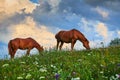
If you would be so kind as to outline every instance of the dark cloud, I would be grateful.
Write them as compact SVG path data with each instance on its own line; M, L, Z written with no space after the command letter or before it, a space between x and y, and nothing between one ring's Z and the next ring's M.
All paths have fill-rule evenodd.
M66 1L62 0L60 4L59 5L59 11L62 12L65 10L68 11L68 14L71 13L75 14L74 13L77 15L90 19L102 19L102 18L97 12L93 10L93 6L92 8L91 6L86 4L83 0L76 0L78 1L70 0L64 0Z
M108 0L83 0L88 4L94 6L102 5Z
M83 15L83 13L87 12L85 11L90 11L90 8L89 10L88 6L85 5L81 0L77 0L76 2L73 0L61 0L61 3L59 5L59 11L62 12L65 10L70 13L74 13L78 15Z
M56 8L52 8L52 6L49 2L49 1L44 0L46 1L41 0L40 2L40 6L37 7L34 11L32 15L35 21L39 22L38 23L47 25L51 26L55 26L60 27L65 26L66 28L70 28L68 27L71 26L76 26L77 24L75 25L75 23L72 23L76 21L76 24L80 19L82 17L88 18L90 19L94 19L98 18L99 19L101 18L100 15L91 10L91 6L90 5L86 5L82 0L73 1L75 0L61 0L57 7L57 10ZM77 19L78 21L74 20L77 18L73 18L76 17L72 15L74 14L77 15L78 18ZM72 20L66 19L67 18L71 16L72 18L73 16ZM51 11L56 11L54 12ZM53 10L54 9L56 10ZM93 17L94 16L96 17ZM69 23L69 26L68 25Z
M40 6L37 6L36 10L34 10L35 12L38 8L39 11L37 12L43 13L47 13L51 11L51 5L46 1L40 1L39 4L40 2Z
M56 5L57 9L56 8L52 8L52 6L50 2L49 4L49 0L40 0L40 6L36 6L38 7L33 11L32 18L33 16L34 20L41 24L49 26L54 26L62 28L68 28L72 26L77 26L77 24L80 20L83 17L89 20L95 21L99 21L109 25L111 25L108 27L113 26L111 27L115 26L115 28L110 28L113 29L118 29L120 28L119 23L120 20L117 18L120 17L119 13L120 11L120 7L119 9L120 4L120 0L113 0L115 1L111 0L76 0L78 1L72 0L61 0L57 6ZM105 18L101 15L95 10L94 9L98 8L96 7L100 7L100 9L102 9L108 12L108 16L109 17ZM77 17L73 16L74 13ZM70 18L67 17L72 17ZM55 12L52 12L53 11Z
M7 17L1 20L0 23L0 31L6 31L4 29L6 28L4 27L9 27L9 26L17 24L24 20L26 16L30 16L30 14L22 13L21 14L17 13L12 16Z

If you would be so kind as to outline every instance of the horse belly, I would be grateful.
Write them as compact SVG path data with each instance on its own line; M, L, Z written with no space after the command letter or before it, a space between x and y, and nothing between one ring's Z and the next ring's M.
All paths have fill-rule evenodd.
M64 38L60 41L67 43L71 43L71 39L65 38Z
M29 49L27 47L20 47L18 48L22 50Z
M19 50L20 49L24 50L30 48L28 47L31 47L26 44L22 44L19 46Z

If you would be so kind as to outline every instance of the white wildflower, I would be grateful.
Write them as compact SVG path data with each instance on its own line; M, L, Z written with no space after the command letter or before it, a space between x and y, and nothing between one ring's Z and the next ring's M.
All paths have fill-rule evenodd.
M56 68L56 66L52 65L51 66L52 68Z
M46 77L42 76L38 79L44 79Z
M40 68L39 71L42 72L47 72L47 69L45 68Z
M92 55L90 54L89 52L88 56Z
M105 72L101 71L99 72L102 74Z
M2 67L6 67L10 65L9 64L6 64L2 65Z
M21 64L25 64L27 62L20 62Z
M31 79L32 77L33 76L29 73L28 73L25 78L26 79Z
M78 77L76 78L71 78L71 80L80 80L80 78Z
M22 77L17 77L18 80L19 78L19 80L24 78Z
M34 64L38 65L38 63L39 62L35 61Z

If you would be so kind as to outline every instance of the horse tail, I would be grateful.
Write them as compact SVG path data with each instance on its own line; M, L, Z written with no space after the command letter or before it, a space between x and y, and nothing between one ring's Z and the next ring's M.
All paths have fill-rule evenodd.
M56 39L59 39L60 35L64 32L63 31L59 31L55 36Z
M57 33L55 36L56 40L57 38Z
M58 32L55 36L56 40L58 36Z
M12 53L12 41L10 40L8 44L8 49L10 56Z

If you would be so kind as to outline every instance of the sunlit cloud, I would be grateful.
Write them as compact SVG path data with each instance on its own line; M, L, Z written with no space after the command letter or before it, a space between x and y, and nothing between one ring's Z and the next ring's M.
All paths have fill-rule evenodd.
M108 37L108 31L107 26L103 23L98 23L96 26L96 30L101 37L102 35L104 39L107 39Z
M21 24L13 25L11 28L13 32L12 33L12 38L17 38L15 37L23 38L32 37L33 38L38 42L45 47L49 48L51 46L55 46L55 38L53 33L48 30L46 26L42 25L37 25L31 17L26 17L26 18L23 22L19 23Z
M24 9L24 12L27 13L32 13L32 11L37 7L35 5L28 0L23 1L25 0L5 0L5 3L2 3L6 5L3 5L5 9L4 10L6 14L14 14L16 12L21 13L22 9Z
M17 13L21 14L21 13L25 12L23 13L29 14L27 13L32 13L33 11L36 7L36 5L35 5L31 2L28 0L0 0L0 13L1 17L0 15L0 20L2 20L12 16L16 14Z

